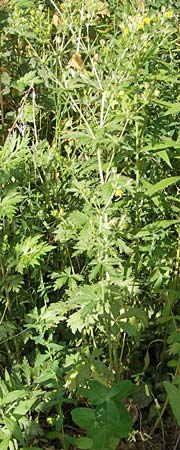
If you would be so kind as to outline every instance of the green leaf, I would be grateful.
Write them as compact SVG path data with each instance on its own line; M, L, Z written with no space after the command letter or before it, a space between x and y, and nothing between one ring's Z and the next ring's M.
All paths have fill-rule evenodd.
M19 402L18 406L13 410L13 414L16 414L21 416L25 416L29 410L30 410L37 400L37 397L32 397L34 398L28 399L23 401L23 400Z
M9 448L10 439L12 438L9 437L7 437L4 439L3 440L0 444L0 450L8 450Z
M166 381L163 382L163 383L167 393L169 402L174 415L177 421L179 426L180 426L180 388L177 387L171 383Z
M91 449L93 444L93 440L91 438L85 437L81 437L76 439L75 438L75 442L78 449L86 450L87 449Z
M143 370L146 371L148 369L150 361L149 351L147 349L144 359L144 366Z
M10 392L2 398L0 400L0 406L2 406L6 404L12 403L20 398L24 397L28 395L28 392L25 390L15 390Z
M33 450L45 450L41 447L42 448L38 447L21 447L20 450L30 450L28 449Z
M18 440L23 446L25 443L20 427L18 423L12 419L7 417L5 417L4 420L4 422L6 426L11 434L11 436Z
M109 399L110 392L110 388L99 382L99 381L94 380L89 383L90 385L90 389L80 388L79 391L81 394L82 395L90 401L91 401L93 405L99 405L103 403L108 399Z
M49 381L54 381L55 377L55 374L51 371L50 370L48 371L48 370L46 371L35 380L35 383L39 384L48 382Z
M118 400L121 400L126 398L130 395L131 395L134 390L134 386L130 380L123 380L114 384L110 391L109 398L113 398L117 396L118 396Z
M179 149L180 147L180 141L175 141L172 139L168 137L164 136L164 141L159 142L161 143L153 144L155 145L150 144L142 148L141 152L144 153L146 151L152 151L157 152L165 149L169 149L170 147Z
M21 367L22 367L22 368L26 382L29 387L31 384L31 368L29 363L26 357L27 356L24 356Z
M42 80L38 77L36 75L36 71L29 71L15 83L14 82L14 87L20 91L22 91L28 86L30 86L36 84L41 84L42 82Z
M91 429L92 425L95 421L95 410L90 408L81 407L73 409L71 413L73 421L80 427L81 427L87 430Z
M147 194L150 196L154 195L156 192L161 191L170 186L177 183L180 179L180 176L174 176L176 177L172 177L166 178L158 182L154 185L148 188L147 189Z
M180 103L174 103L173 106L170 107L169 110L164 113L164 117L165 116L173 114L178 114L180 111Z
M54 248L54 246L50 245L45 242L39 242L40 238L41 240L41 235L37 235L32 237L30 236L18 243L15 248L18 262L17 261L16 269L18 272L22 274L24 269L25 269L30 266L34 267L40 264L40 259L44 256Z
M93 439L93 450L104 450L104 448L107 448L106 445L108 441L108 438L111 434L111 427L106 424L104 424L104 425L97 429L94 434ZM108 448L109 450L109 445Z
M2 217L6 217L10 219L12 219L16 212L18 203L20 203L21 202L23 198L19 193L19 192L14 190L10 192L0 201L0 218Z
M123 438L127 438L130 432L132 424L131 417L129 413L122 403L118 404L118 408L117 405L113 400L109 400L106 402L107 422L111 428L111 436L114 437Z
M157 154L159 157L160 158L164 160L168 166L172 169L172 165L169 158L168 154L166 150L162 150L162 151L157 153Z
M124 331L130 336L136 336L137 334L137 328L135 326L128 322L120 321L120 325L123 331Z
M135 236L136 238L140 237L147 236L153 232L154 231L160 229L165 229L173 225L180 223L180 220L163 220L161 221L157 221L147 225L140 230Z

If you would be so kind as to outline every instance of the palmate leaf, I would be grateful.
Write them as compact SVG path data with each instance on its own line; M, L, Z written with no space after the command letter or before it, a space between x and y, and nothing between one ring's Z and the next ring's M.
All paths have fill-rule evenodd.
M5 143L0 152L0 167L3 172L7 178L11 176L11 169L16 168L19 164L20 162L24 161L24 158L27 153L30 153L29 142L29 137L27 133L22 139L21 137L16 135L16 133L13 133L13 135L8 137L5 142Z
M19 91L23 91L26 87L31 85L32 83L35 84L39 84L43 81L38 77L36 75L36 71L31 71L27 73L22 77L15 83L14 82L14 87L16 87Z
M69 300L69 305L82 305L87 303L90 301L93 303L98 303L100 300L100 286L97 284L93 284L95 285L85 285L78 288L70 293Z
M80 332L84 329L88 329L93 326L94 326L96 321L97 321L97 315L94 310L94 306L93 306L90 301L85 307L83 307L79 310L71 314L67 321L68 326L70 327L73 334L74 334L78 331Z
M65 316L67 312L67 307L65 303L61 301L58 302L52 303L51 302L50 306L41 308L41 312L40 319L41 321L45 321L46 325L46 328L52 328L57 325L60 321L65 320Z
M22 274L24 269L25 269L30 266L33 267L40 264L40 259L44 256L54 248L54 246L50 245L45 242L39 242L42 236L41 235L37 235L33 237L28 237L24 240L16 245L15 249L17 257L18 263L17 261L16 269L18 272Z
M21 202L23 198L18 191L12 190L6 195L4 197L0 202L0 218L2 218L6 217L10 219L12 219L16 212L18 203L20 203Z

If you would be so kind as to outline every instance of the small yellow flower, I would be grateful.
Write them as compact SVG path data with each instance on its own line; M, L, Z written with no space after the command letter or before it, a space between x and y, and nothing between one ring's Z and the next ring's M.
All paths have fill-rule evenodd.
M173 16L173 11L169 10L165 13L165 16L168 18L172 18Z
M121 197L123 192L121 189L116 189L114 193L116 197Z
M139 22L138 27L139 30L143 30L144 28L144 23L143 22Z
M149 25L151 20L147 15L145 18L144 16L144 22L143 20L144 24L145 24Z
M124 35L128 35L129 33L129 28L127 27L125 27L123 31Z

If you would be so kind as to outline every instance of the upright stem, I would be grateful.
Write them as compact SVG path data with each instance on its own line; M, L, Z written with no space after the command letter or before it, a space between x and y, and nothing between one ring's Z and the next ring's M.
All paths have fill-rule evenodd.
M142 127L140 130L140 125L138 121L136 121L135 124L135 134L136 144L135 142L136 148L135 162L136 172L136 200L135 221L135 234L137 234L140 228L140 154L141 142L143 131ZM138 274L139 256L139 238L137 238L136 241L136 250L135 271L135 280Z

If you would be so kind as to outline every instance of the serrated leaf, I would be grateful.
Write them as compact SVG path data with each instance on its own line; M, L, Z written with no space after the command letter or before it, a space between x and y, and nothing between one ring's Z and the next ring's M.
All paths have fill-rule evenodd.
M161 191L170 186L174 184L175 184L180 181L180 176L174 176L176 177L172 177L166 178L158 182L154 185L148 188L147 189L147 194L150 196L154 195L156 192Z
M173 114L178 114L180 111L180 103L174 103L173 106L170 107L169 110L164 113L164 117L165 116Z
M45 371L45 373L44 373L38 377L35 381L35 383L39 384L44 383L51 381L54 381L55 377L55 374L51 371Z
M22 274L24 269L30 266L34 267L40 264L40 259L44 256L54 248L54 246L50 245L45 242L39 242L41 238L41 235L37 235L32 237L30 236L25 239L16 245L15 249L17 256L18 261L16 266L16 270L20 273Z
M36 396L35 398L34 396L33 398L22 401L19 402L18 406L14 408L13 414L16 414L21 416L25 416L30 409L31 411L31 409L33 405L37 400Z
M16 212L18 204L19 203L21 202L23 198L19 193L19 192L14 190L10 192L0 201L0 217L7 217L10 219L12 219Z
M180 141L175 141L172 139L168 137L164 137L164 141L159 142L161 143L153 144L155 145L150 144L142 148L141 152L144 153L146 151L152 151L156 152L166 149L171 148L169 147L176 148L180 148Z
M11 436L15 438L19 443L20 441L21 445L24 445L25 443L20 427L18 423L12 419L7 417L5 417L4 420L4 422L6 426L11 434Z
M15 83L14 82L14 87L21 91L23 91L27 86L31 86L33 82L33 84L38 84L42 83L42 80L38 77L36 75L36 71L29 71Z
M153 231L157 231L159 229L165 229L173 225L180 223L180 220L164 220L160 221L157 221L147 225L140 230L135 236L136 238L140 237L147 236L153 232Z
M15 390L10 392L2 398L0 400L0 406L2 406L6 404L12 403L17 400L23 397L27 396L28 392L25 390Z
M136 336L137 332L137 330L135 326L128 322L126 322L120 321L120 325L123 331L124 331L130 336Z
M30 386L31 384L31 368L28 361L26 357L24 356L22 363L22 367L21 365L26 381L27 385Z

